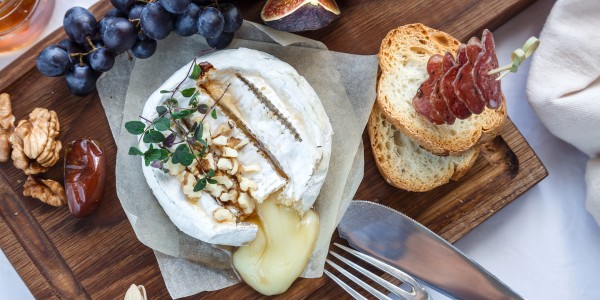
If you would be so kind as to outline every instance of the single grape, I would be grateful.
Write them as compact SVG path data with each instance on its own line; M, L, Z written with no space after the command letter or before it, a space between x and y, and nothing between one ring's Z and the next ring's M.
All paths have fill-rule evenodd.
M97 49L87 56L89 64L91 68L98 72L105 72L109 70L114 66L115 60L114 53L106 48L102 47Z
M133 6L129 12L128 18L131 20L138 19L140 18L142 10L143 10L144 6L145 5L137 4Z
M135 0L110 0L111 4L116 8L121 11L125 13L128 13L131 8L135 3Z
M86 9L82 7L74 7L66 11L63 22L64 29L68 36L73 40L78 43L83 44L86 42L86 37L94 37L97 31L97 22L94 16Z
M198 23L198 33L203 36L207 38L216 37L220 35L223 31L224 25L224 19L222 14L217 8L211 7L207 7L203 9L199 16Z
M221 34L215 37L210 38L206 38L206 41L209 46L213 48L219 49L223 49L227 47L232 41L234 36L234 33L228 32L222 32Z
M98 76L93 69L86 64L75 64L73 69L66 73L66 82L69 89L72 94L81 97L89 94L95 90L96 81Z
M174 22L174 30L178 35L183 36L190 36L198 32L198 26L197 24L200 11L200 7L194 3L190 3L186 11L182 14L176 15Z
M100 37L102 37L107 26L111 21L113 19L117 17L112 17L106 16L98 22L98 33Z
M224 19L224 25L223 32L234 32L238 30L242 25L243 21L243 17L240 10L236 6L232 4L227 3L221 5L221 9Z
M118 17L127 18L127 14L116 8L111 8L104 16L104 18L111 17Z
M188 4L192 1L188 0L160 0L159 2L165 10L166 10L171 13L176 14L180 14L184 12L187 8Z
M146 35L152 39L156 40L160 40L166 38L172 30L173 26L173 20L171 14L167 11L159 4L155 2L151 2L146 5L143 9L140 18L140 22L142 30Z
M36 67L43 75L51 77L63 76L72 65L71 58L66 50L56 45L51 45L44 49L40 53L36 59Z
M137 30L133 24L126 19L122 18L110 18L107 22L106 26L101 37L104 44L108 49L114 52L119 53L126 51L133 46L136 40L137 34Z
M132 53L136 58L145 59L151 57L155 52L157 48L157 41L149 38L143 34L139 33L136 42L131 49Z

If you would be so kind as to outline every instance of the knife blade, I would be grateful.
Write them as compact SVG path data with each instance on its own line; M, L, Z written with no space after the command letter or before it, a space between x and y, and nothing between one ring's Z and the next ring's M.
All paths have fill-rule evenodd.
M352 247L364 253L378 258L402 270L436 290L452 298L459 299L524 299L482 267L467 257L459 250L424 226L403 214L391 208L372 202L367 201L355 200L350 205L346 213L338 226L338 231L341 237L349 242Z

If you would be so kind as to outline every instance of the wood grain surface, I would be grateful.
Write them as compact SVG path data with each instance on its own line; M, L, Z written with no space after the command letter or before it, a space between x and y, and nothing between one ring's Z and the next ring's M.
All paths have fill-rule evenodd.
M152 251L137 240L116 196L114 174L116 147L97 94L82 98L70 96L62 78L46 78L35 69L34 60L40 50L65 38L60 28L7 67L0 76L0 91L11 94L15 116L20 120L36 107L44 107L57 111L61 124L61 139L64 143L84 136L101 141L107 155L107 177L103 202L97 213L85 219L74 219L65 207L57 209L43 204L36 200L22 196L24 175L9 163L0 164L0 246L37 299L120 299L131 283L144 284L151 299L168 299L168 294ZM475 165L464 178L426 193L412 193L396 189L386 184L374 164L368 139L365 134L365 177L355 198L377 201L402 211L424 224L451 242L455 241L544 178L548 173L512 122L508 121L504 126L500 136L482 147L482 152ZM446 31L463 41L487 28L493 29L530 4L534 0L450 0L444 1L422 0L381 0L375 1L339 0L343 16L327 28L303 35L322 41L332 50L360 54L375 54L386 31L403 24L417 22ZM344 292L326 277L316 279L300 279L283 295L273 298L282 299L321 299L348 298ZM243 283L230 288L190 297L196 299L253 299L261 297ZM262 1L237 1L247 19L258 21ZM91 9L97 17L110 8L109 0L103 0ZM60 163L43 177L62 181L62 168Z

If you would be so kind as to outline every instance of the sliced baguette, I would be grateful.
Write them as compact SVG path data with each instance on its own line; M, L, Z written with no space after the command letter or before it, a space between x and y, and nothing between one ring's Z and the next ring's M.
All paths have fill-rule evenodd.
M396 187L410 191L421 192L427 191L453 180L458 180L467 172L474 163L479 153L479 147L474 147L457 156L438 156L422 148L415 142L394 127L384 116L376 102L369 119L368 131L377 167L388 183Z
M478 144L489 140L495 136L506 118L505 100L499 109L495 110L485 109L481 115L474 115L464 120L457 119L453 125L434 125L418 114L412 106L412 100L418 89L428 76L426 69L428 59L434 54L443 54L447 51L455 55L460 43L451 36L443 32L432 29L421 24L411 24L400 27L389 32L382 42L379 54L379 62L381 71L377 89L377 102L386 118L397 128L424 148L435 154L442 155L454 155L462 153Z

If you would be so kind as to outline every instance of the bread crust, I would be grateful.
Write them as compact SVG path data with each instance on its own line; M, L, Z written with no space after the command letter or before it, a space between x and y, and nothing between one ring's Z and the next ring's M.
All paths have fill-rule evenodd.
M421 146L431 152L438 155L458 155L477 145L495 137L506 118L506 111L504 97L500 108L496 110L486 108L482 114L472 116L464 120L456 120L455 125L434 125L418 114L412 106L412 97L426 76L426 65L428 60L433 54L456 53L461 43L447 33L430 28L418 23L401 26L389 32L383 40L378 54L380 69L380 73L377 84L377 102L387 120ZM405 73L417 74L422 77L415 76L411 77L411 82L407 83L415 92L405 92L403 96L398 91L398 78L406 79Z
M408 137L404 138L405 142L400 145L393 139L399 138L395 134L402 134L384 116L378 104L376 103L369 118L368 127L368 132L376 164L385 181L395 187L414 192L424 192L449 182L451 180L458 180L465 175L475 162L479 153L479 147L474 147L458 156L448 156L442 157L426 151Z

